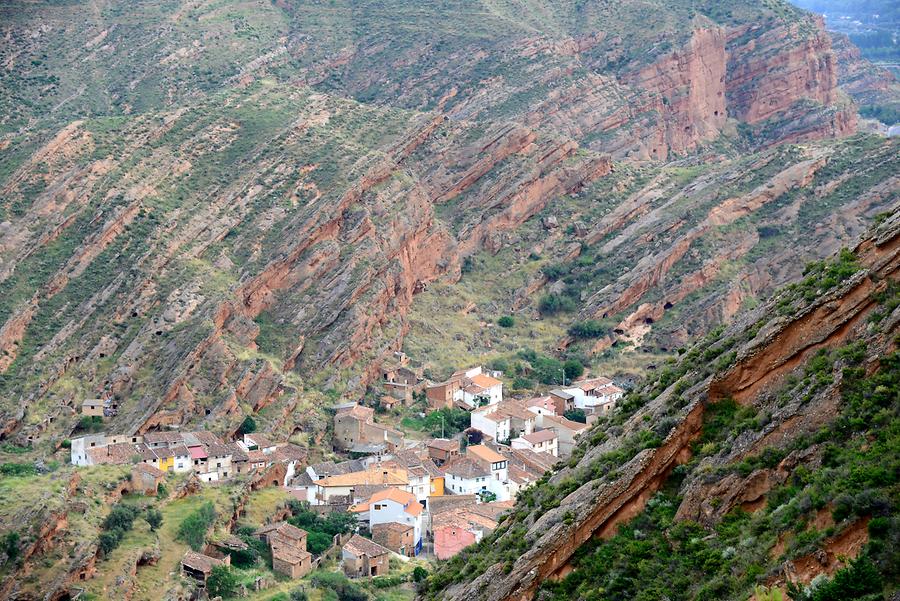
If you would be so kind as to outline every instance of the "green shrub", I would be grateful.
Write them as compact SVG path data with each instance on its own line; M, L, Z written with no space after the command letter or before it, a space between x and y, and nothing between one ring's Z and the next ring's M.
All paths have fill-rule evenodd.
M123 531L119 529L113 529L101 533L98 538L98 546L103 556L106 556L114 550L119 544L124 535Z
M542 315L554 315L561 312L569 312L574 311L577 307L575 301L568 296L553 294L545 294L539 299L538 309Z
M572 325L568 330L569 335L575 338L583 339L599 338L608 335L608 329L599 321L590 319L583 322L579 322Z
M334 536L338 534L346 534L356 529L356 514L341 512L331 512L324 518L310 509L308 503L295 501L288 505L293 515L287 521L295 526L304 530L308 533L307 544L307 550L311 553L318 555L327 550L332 544Z
M574 359L570 359L565 361L563 369L568 380L572 380L581 376L584 374L584 367L580 361Z
M311 583L314 587L328 591L333 591L339 601L368 601L368 596L366 592L354 584L341 573L333 572L317 572L311 579Z
M197 552L201 550L205 542L207 532L216 519L216 512L212 502L206 502L199 508L185 518L179 526L177 533L177 538L188 544L193 549Z
M102 523L101 528L105 530L111 530L118 529L124 532L131 529L134 521L139 514L139 510L135 507L117 504L111 510Z
M7 463L0 464L0 475L5 476L15 476L19 477L36 475L36 470L33 464L27 463L21 463L9 462Z
M871 594L880 593L882 589L883 578L874 564L867 556L863 555L850 562L850 565L837 571L831 580L813 587L809 590L802 590L792 583L788 585L788 594L793 601L845 601L853 599L858 599Z
M514 326L515 322L514 318L511 316L503 316L498 319L498 325L504 328L510 328Z
M6 556L6 561L7 563L15 561L19 555L19 546L20 536L18 532L14 531L11 531L6 533L0 541L0 549Z
M234 595L238 585L238 577L229 566L223 565L215 565L212 569L206 583L207 591L211 597L216 596L228 597Z
M253 417L248 415L242 422L237 431L239 435L249 434L255 432L257 428L257 425Z
M585 412L581 409L572 409L564 412L563 416L567 419L577 422L582 423L586 423L586 416Z
M161 512L157 509L150 507L146 511L144 518L147 523L148 523L150 530L155 532L162 524L163 520L163 516Z

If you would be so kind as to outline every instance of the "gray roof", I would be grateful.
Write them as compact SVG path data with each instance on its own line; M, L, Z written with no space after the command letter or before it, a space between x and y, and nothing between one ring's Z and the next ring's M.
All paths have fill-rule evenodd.
M310 466L315 473L317 477L322 478L326 474L330 476L341 475L354 472L363 471L367 468L361 460L350 460L345 462L336 463L332 461L323 462Z
M358 557L365 555L373 557L385 554L390 552L390 550L368 539L355 533L348 542L344 545L343 549Z
M490 476L490 471L474 461L466 457L461 457L453 462L444 469L445 473L459 478L468 479L479 477Z

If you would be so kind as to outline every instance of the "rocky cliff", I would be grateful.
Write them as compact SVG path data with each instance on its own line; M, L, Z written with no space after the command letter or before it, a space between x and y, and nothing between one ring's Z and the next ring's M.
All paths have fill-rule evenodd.
M612 285L583 290L584 314L617 319L626 338L639 343L643 327L711 282L723 285L728 264L750 253L758 240L750 232L734 239L659 304L647 297L711 235L784 197L839 152L818 147L793 160L771 190L740 190L703 224L675 209L681 197L703 212L713 208L688 189L642 202L640 174L678 156L700 167L783 142L843 136L853 131L853 114L836 89L835 58L818 20L787 7L743 7L724 14L715 3L588 3L581 8L535 3L514 16L492 3L473 3L456 11L397 2L331 12L315 2L281 2L225 14L216 6L142 4L137 22L123 3L110 0L79 14L77 4L4 10L3 51L5 106L12 106L2 131L0 241L0 389L0 432L24 444L48 441L52 447L76 430L78 401L111 394L120 407L108 428L139 431L191 423L229 431L249 412L275 428L317 436L322 391L356 394L365 389L382 357L406 344L415 297L436 282L455 283L468 256L509 252L539 256L518 243L537 220L574 206L572 227L539 244L548 256L587 259L586 248L621 227L640 235L603 242L603 247L638 266ZM851 237L862 224L827 224L821 234L833 244ZM727 319L750 293L734 282L722 312ZM868 220L891 199L877 195L850 213ZM667 348L705 329L714 319L701 319L660 345ZM90 75L79 80L70 73L72 63L91 65ZM759 273L754 290L780 280ZM548 283L534 278L521 289L536 292ZM619 205L612 197L626 190L636 194ZM368 27L353 27L363 13Z
M430 596L448 599L532 599L543 585L545 597L575 598L605 584L579 576L588 570L633 569L624 565L594 567L592 555L627 524L645 513L649 501L665 486L674 491L677 510L665 536L678 539L675 523L697 523L707 528L708 540L726 536L719 526L727 517L740 523L748 513L759 512L767 520L780 520L779 513L791 512L777 539L763 538L773 522L755 521L759 552L754 554L768 585L807 584L818 574L830 575L847 561L834 559L844 550L853 557L866 543L865 520L878 511L860 505L851 515L835 510L829 536L812 531L813 546L794 546L786 553L784 541L802 534L810 507L787 505L783 487L794 486L789 495L807 490L816 477L808 476L832 460L822 458L841 449L866 448L873 437L866 424L847 425L848 412L863 410L855 395L864 377L878 377L884 393L882 419L896 422L895 371L899 316L896 302L900 272L900 214L895 212L873 233L833 263L817 265L803 282L787 287L768 302L702 342L626 402L621 415L592 429L571 460L518 500L514 511L492 538L439 570L431 583ZM846 502L840 494L853 492L838 488L817 501L831 520L831 510ZM745 598L738 583L721 588L717 598ZM827 437L829 427L846 433L844 442ZM744 416L745 422L724 420L723 415ZM697 594L696 583L680 596ZM627 544L632 531L627 530L620 544Z

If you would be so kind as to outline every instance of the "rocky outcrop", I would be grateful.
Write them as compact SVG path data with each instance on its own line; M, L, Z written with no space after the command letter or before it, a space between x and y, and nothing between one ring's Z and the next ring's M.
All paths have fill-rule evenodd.
M560 501L558 507L542 513L527 523L528 550L510 565L493 565L469 583L452 586L441 596L448 599L530 600L542 581L567 574L573 553L589 538L612 536L617 525L641 512L648 498L656 491L672 468L690 458L690 443L700 433L705 406L728 396L745 403L759 402L764 385L769 391L783 372L779 366L796 365L817 348L838 346L871 306L874 282L900 281L900 214L895 213L875 234L857 246L856 251L864 268L839 288L808 303L791 319L774 317L768 312L778 299L752 313L723 334L737 336L758 319L764 324L757 334L738 349L735 364L722 375L700 381L684 393L693 400L679 413L678 421L657 449L641 451L609 478L589 479ZM700 476L683 485L687 492L678 517L712 522L736 505L753 510L774 484L785 479L796 466L817 461L816 448L786 457L774 471L759 470L744 478L729 475L712 484L703 485ZM563 482L587 471L593 460L622 443L623 439L653 417L674 392L671 386L627 421L622 434L611 434L610 438L587 451L575 467L567 467L552 476L551 483ZM788 421L800 410L796 405L775 414L767 429L769 433ZM756 448L751 440L736 442L737 448L723 461L727 465ZM791 437L809 429L791 425ZM765 433L748 434L746 438L766 438ZM814 414L822 415L822 406L809 410ZM853 331L857 336L866 329L857 326ZM868 299L861 307L860 298Z
M726 90L726 32L723 28L699 26L693 30L690 40L683 48L661 58L651 65L623 78L626 83L648 91L656 97L654 109L660 114L664 129L661 133L661 144L649 150L654 159L665 160L669 153L682 154L696 148L699 143L710 141L721 134L727 119Z

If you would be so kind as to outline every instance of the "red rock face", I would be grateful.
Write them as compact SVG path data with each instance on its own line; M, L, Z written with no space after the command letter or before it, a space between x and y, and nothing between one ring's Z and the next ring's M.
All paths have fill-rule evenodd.
M653 105L660 115L657 143L651 150L652 158L665 159L670 152L681 154L694 149L699 142L712 140L720 134L727 118L725 87L726 71L725 31L720 28L699 28L694 30L687 45L634 74L625 78L626 83L649 91L655 98Z
M726 93L730 114L741 121L752 125L777 117L791 110L800 100L811 100L826 106L836 103L838 99L836 59L828 36L820 19L816 19L811 33L800 30L808 23L776 27L765 30L760 26L749 26L732 30L728 36L728 69L726 79ZM855 122L849 109L844 109L848 114L831 120L825 119L816 127L818 137L849 135L855 131Z

